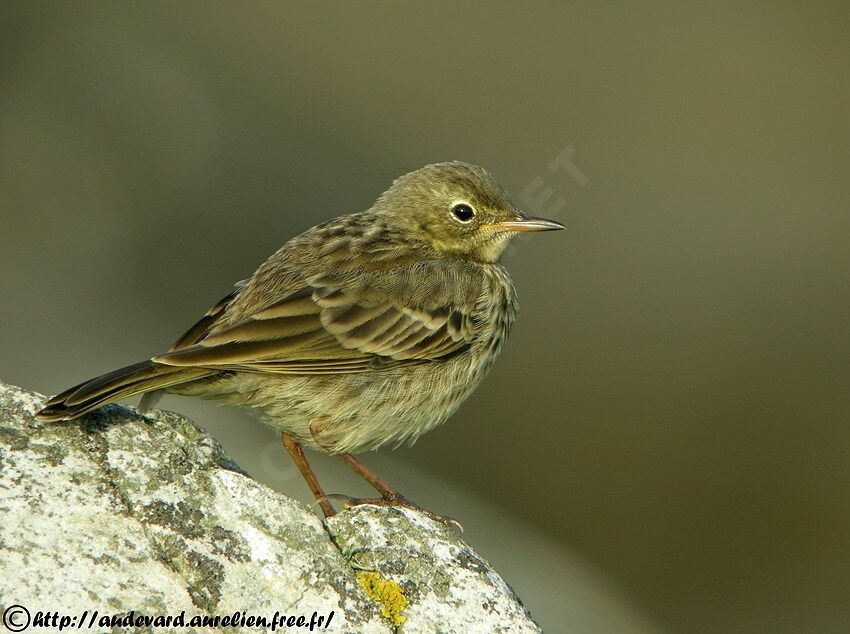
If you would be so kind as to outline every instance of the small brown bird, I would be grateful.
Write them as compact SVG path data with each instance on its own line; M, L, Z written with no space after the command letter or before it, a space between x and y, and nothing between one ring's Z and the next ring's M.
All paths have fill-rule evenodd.
M480 383L500 351L518 313L514 283L498 260L511 238L518 233L564 229L560 223L528 216L518 209L488 171L459 161L428 165L398 178L370 209L323 223L290 240L196 323L165 353L87 381L50 399L37 416L44 421L70 420L125 397L142 394L141 410L153 406L163 392L214 399L259 410L265 422L282 433L283 444L299 468L327 517L335 512L302 452L302 446L332 453L375 487L382 497L350 502L415 506L350 454L412 441L446 420Z

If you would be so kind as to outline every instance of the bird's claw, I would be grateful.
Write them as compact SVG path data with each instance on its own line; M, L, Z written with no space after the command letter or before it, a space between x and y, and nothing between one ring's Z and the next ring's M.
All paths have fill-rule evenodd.
M366 505L370 505L396 507L406 508L421 513L435 521L450 527L457 527L462 533L464 530L462 524L456 519L452 517L440 515L426 509L416 504L400 495L371 498L356 498L340 494L329 494L324 497L343 500L343 507L347 509L357 506Z

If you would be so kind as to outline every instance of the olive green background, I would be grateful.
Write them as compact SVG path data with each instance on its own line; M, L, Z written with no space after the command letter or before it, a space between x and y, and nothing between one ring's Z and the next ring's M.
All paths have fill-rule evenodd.
M365 456L414 499L467 521L467 539L495 562L549 632L568 630L573 589L559 567L570 561L598 580L600 619L622 610L622 628L692 631L795 631L850 627L850 274L850 109L850 10L845 2L684 5L680 3L466 4L118 3L3 2L0 19L0 378L51 394L92 375L156 354L290 236L330 216L364 209L399 174L429 162L460 158L491 169L517 199L536 178L554 193L547 203L522 203L533 213L553 213L569 231L521 239L506 257L523 303L517 329L490 377L454 419L408 449ZM271 433L239 412L173 398L165 406L199 417L256 476L306 501L307 490L285 463ZM356 487L329 458L317 460L328 489L350 492ZM567 147L575 170L549 169L550 162Z

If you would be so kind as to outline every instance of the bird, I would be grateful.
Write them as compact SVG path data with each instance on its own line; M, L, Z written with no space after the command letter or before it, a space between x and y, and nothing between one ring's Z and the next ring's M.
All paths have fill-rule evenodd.
M139 410L149 411L164 393L207 398L257 411L262 421L276 430L326 518L336 514L331 500L344 498L347 507L365 503L416 508L438 519L446 519L414 504L357 458L357 454L387 446L409 444L450 417L482 381L502 349L518 314L516 287L500 259L511 239L520 233L562 230L562 223L532 216L519 209L489 171L462 161L432 163L398 177L368 210L341 216L318 225L289 240L205 314L164 353L85 381L49 399L36 416L41 421L68 421L130 396L142 395ZM304 452L304 448L333 454L376 489L378 497L360 499L325 493Z

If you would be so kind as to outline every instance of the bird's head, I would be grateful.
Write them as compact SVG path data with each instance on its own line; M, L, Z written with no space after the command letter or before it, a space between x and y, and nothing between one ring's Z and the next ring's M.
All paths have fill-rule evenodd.
M401 228L445 256L484 262L497 262L512 237L519 233L558 230L565 228L560 223L526 215L515 206L507 193L489 172L475 165L456 161L431 164L397 178L392 185L378 200L373 209L388 225Z

